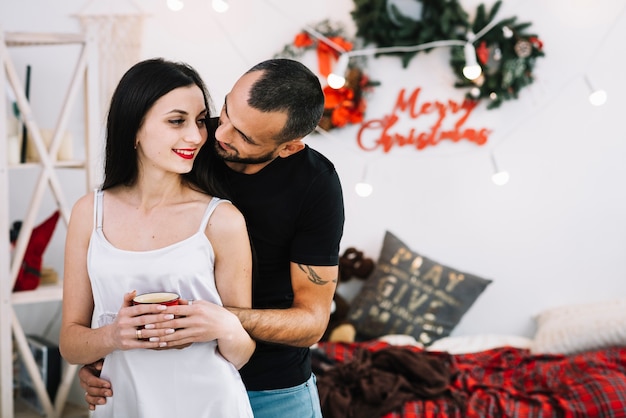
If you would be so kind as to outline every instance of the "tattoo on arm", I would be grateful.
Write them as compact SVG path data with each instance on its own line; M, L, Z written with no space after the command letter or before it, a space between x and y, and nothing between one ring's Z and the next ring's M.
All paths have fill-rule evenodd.
M307 277L312 283L320 285L324 285L328 283L329 281L327 280L323 280L315 271L311 266L307 266L300 264L298 264L298 266L302 271L306 273ZM333 279L332 282L335 283L337 282L337 279Z

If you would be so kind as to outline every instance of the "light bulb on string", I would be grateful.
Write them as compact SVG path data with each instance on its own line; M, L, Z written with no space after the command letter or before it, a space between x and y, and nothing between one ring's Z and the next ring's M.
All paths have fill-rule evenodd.
M229 4L224 0L212 0L212 6L215 11L219 13L223 13L227 11L229 8Z
M373 190L373 186L367 181L367 165L364 166L362 178L355 186L355 191L358 196L363 198L368 197L372 194Z
M504 170L500 170L497 165L494 153L491 154L491 159L493 167L493 173L491 178L494 184L499 185L497 186L502 186L508 183L510 176L508 172Z
M607 95L606 91L602 90L596 90L589 95L589 100L592 105L597 106L601 106L605 104L607 99Z
M587 75L585 74L584 79L588 87L591 92L588 97L591 104L595 106L601 106L605 104L607 99L607 94L605 90L599 89L594 89Z
M373 190L373 188L371 184L364 182L358 182L355 186L355 191L359 197L368 197L372 194Z
M183 1L179 0L167 0L166 3L168 8L172 11L180 11L184 6L184 5Z
M476 51L474 46L471 42L467 42L464 46L465 65L463 69L463 74L467 79L471 80L475 80L480 77L482 73L482 69L477 61L476 55Z
M508 183L510 176L508 172L506 171L499 171L501 172L497 172L492 175L492 179L493 183L499 186L502 186Z
M328 75L327 80L329 86L334 89L339 89L345 85L345 74L347 70L350 57L347 53L341 54L334 67L332 73Z

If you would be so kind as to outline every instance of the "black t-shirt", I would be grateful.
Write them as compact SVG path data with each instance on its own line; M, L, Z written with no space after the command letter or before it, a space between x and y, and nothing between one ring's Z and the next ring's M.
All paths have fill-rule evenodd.
M253 308L287 308L292 305L293 297L290 272L290 262L318 266L329 266L338 265L340 241L343 233L344 217L343 195L339 179L332 163L320 153L307 146L303 150L286 158L277 158L256 174L241 174L230 169L220 160L217 169L226 183L231 199L245 216L256 259L253 283ZM311 376L310 349L257 342L257 347L251 359L240 371L247 390L267 390L290 387L303 383Z

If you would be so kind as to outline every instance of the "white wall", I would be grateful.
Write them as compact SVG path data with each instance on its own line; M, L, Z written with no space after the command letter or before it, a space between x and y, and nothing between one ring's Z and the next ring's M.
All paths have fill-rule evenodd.
M344 186L347 217L342 248L354 246L376 259L385 230L391 230L415 250L451 266L494 280L463 320L454 334L507 333L531 336L534 330L531 316L544 308L560 304L608 299L626 293L626 217L626 140L623 128L626 79L623 74L626 25L622 0L505 1L498 17L516 16L520 22L532 22L531 30L543 39L546 56L537 61L534 84L522 90L519 100L506 102L497 110L476 109L465 125L492 129L488 143L481 147L466 142L446 143L421 151L407 147L394 149L388 153L362 151L356 143L357 126L332 131L330 136L311 136L307 142L330 157L336 164ZM141 0L136 3L149 14L144 33L142 57L160 56L189 62L203 74L219 109L225 95L238 76L256 62L274 56L304 25L312 25L326 18L345 22L352 31L351 0L297 1L290 0L232 1L229 12L219 16L211 10L209 1L185 0L186 7L177 14L166 9L165 0ZM399 89L423 88L422 100L462 100L463 92L453 87L453 75L448 63L448 50L442 49L414 58L405 70L395 56L369 60L367 70L371 78L382 83L368 97L367 119L378 119L390 112ZM86 4L81 0L0 2L0 28L10 31L79 31L78 22L70 16ZM64 53L42 60L17 54L21 70L27 62L34 65L33 93L35 113L45 120L51 116L58 87L52 76L68 72ZM608 104L597 109L588 103L584 74L608 91ZM500 167L510 172L511 182L501 188L490 182L492 150ZM361 177L365 168L376 191L366 200L355 195L353 186ZM45 262L61 267L62 250L49 249ZM397 131L407 133L415 122L404 119ZM468 11L474 10L479 1L460 1ZM31 327L36 330L41 319L31 316ZM22 202L17 197L12 204L16 215ZM303 59L315 69L313 55ZM354 292L354 282L350 282L346 293Z

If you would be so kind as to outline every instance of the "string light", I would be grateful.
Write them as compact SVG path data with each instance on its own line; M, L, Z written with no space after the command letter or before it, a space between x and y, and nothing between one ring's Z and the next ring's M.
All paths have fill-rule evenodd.
M229 8L229 4L224 0L212 0L212 6L215 11L219 13L223 13L227 11Z
M345 79L344 77L350 58L358 56L367 56L390 53L403 52L414 52L438 47L453 46L464 46L467 42L456 40L444 40L442 41L435 41L413 46L398 46L374 48L359 50L348 51L341 54L330 75L328 76L327 81L332 88L341 88L345 83ZM334 86L330 85L332 79Z
M589 94L588 98L591 104L595 106L601 106L605 104L607 99L607 95L606 91L599 89L594 89L587 75L584 75L584 79L591 93Z
M364 198L368 197L372 194L373 190L373 186L367 182L367 166L366 164L363 170L363 175L361 181L355 185L355 191L357 195Z
M335 66L332 73L327 77L327 81L329 86L334 89L338 89L344 86L346 81L344 76L347 70L350 57L345 53L341 54Z
M494 15L491 21L470 39L463 41L456 40L438 41L412 46L402 46L375 48L361 50L347 51L310 27L305 28L309 34L324 42L340 54L339 58L327 80L329 85L333 88L341 88L345 82L345 74L351 57L360 56L371 56L381 54L397 52L414 52L436 47L455 46L464 46L466 64L476 60L475 48L473 44L483 36L498 23ZM493 172L491 178L494 184L502 186L509 182L510 176L508 172L498 168L495 157L492 152L491 157ZM607 98L605 90L594 90L586 74L585 81L591 91L589 98L590 102L597 106L604 104ZM370 183L365 182L365 175L362 180L355 185L355 190L358 195L364 197L371 195L373 188ZM626 11L625 5L599 44L603 44ZM512 29L504 25L501 29L504 37L508 39L515 35ZM532 113L539 114L541 110L560 95L555 93L550 99ZM561 92L580 75L567 81L557 91ZM328 132L318 126L315 131L324 135L331 136ZM479 96L480 90L476 88L469 91L475 97ZM267 0L263 0L281 13L280 9ZM491 93L490 98L497 99L496 93ZM598 47L595 50L596 54L602 48ZM503 137L509 137L509 133Z
M354 56L363 56L402 52L415 52L439 47L462 46L464 47L466 66L463 71L465 76L471 80L478 78L482 74L482 70L477 62L475 49L473 42L478 40L496 25L497 21L494 16L492 20L476 34L469 32L467 37L468 41L452 40L448 40L434 41L418 45L410 46L400 46L384 47L350 51L346 51L342 48L337 48L323 35L306 30L312 35L325 42L341 54L338 61L333 70L327 79L329 86L336 89L341 88L345 83L344 75L348 65L349 59ZM469 76L465 74L467 69Z
M167 0L167 2L166 3L168 8L172 11L179 11L184 7L184 3L180 0Z
M482 73L482 67L477 63L476 51L474 46L471 42L467 42L464 46L465 65L462 71L465 77L470 80L474 80L480 77Z
M497 186L502 186L508 183L510 176L508 172L503 170L499 169L496 161L494 153L492 151L491 155L491 159L493 167L494 172L491 178L494 184L499 185Z
M592 105L597 106L601 106L605 103L607 99L607 95L605 91L603 90L597 90L592 92L589 96L589 100Z
M363 197L368 197L372 194L373 190L373 188L371 184L364 182L358 182L355 187L355 190L358 196Z
M469 31L467 35L467 42L464 46L464 52L465 64L462 72L465 77L470 80L475 80L480 77L482 73L482 69L477 61L476 50L473 43L476 39L476 36L473 32Z

